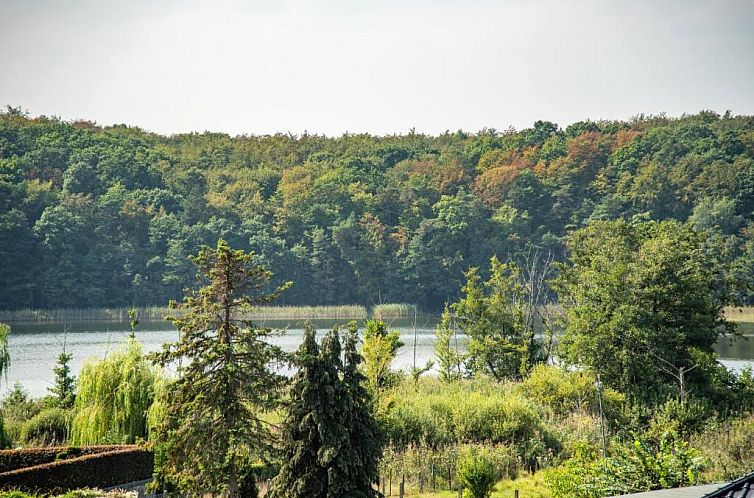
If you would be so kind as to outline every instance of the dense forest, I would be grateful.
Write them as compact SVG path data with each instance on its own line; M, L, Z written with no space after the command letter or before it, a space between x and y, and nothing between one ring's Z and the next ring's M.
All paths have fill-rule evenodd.
M0 117L0 308L161 305L195 283L195 270L187 256L223 237L234 247L257 252L261 263L274 270L276 282L294 281L280 304L315 304L409 302L426 309L441 309L445 302L457 299L469 267L487 268L493 254L504 260L521 258L535 248L563 258L567 233L596 221L627 218L686 221L716 239L724 257L746 272L754 265L754 117L706 112L678 118L643 116L627 121L582 121L564 128L543 120L522 131L447 132L436 137L415 133L378 137L361 133L332 138L316 135L231 136L206 132L165 137L124 125L102 127L87 121L65 122L55 118L31 117L10 106Z

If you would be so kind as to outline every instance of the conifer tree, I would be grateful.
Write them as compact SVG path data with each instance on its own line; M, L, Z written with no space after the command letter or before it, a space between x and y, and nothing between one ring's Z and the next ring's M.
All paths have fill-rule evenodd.
M48 389L54 400L55 404L58 408L67 409L72 408L74 404L76 384L75 377L71 375L71 370L69 364L73 356L66 352L64 347L58 357L57 365L54 369L55 379L54 385Z
M304 341L295 355L295 364L298 369L292 380L290 388L290 400L287 416L282 426L283 452L283 466L273 482L270 495L274 498L323 498L327 496L328 480L327 467L322 464L321 454L326 453L323 435L328 431L339 428L333 422L331 413L327 413L325 408L333 396L334 392L332 369L325 365L316 341L315 330L309 323L305 330Z
M350 404L344 412L346 416L345 422L349 436L340 454L344 462L348 464L347 479L349 485L344 496L355 498L374 498L382 495L373 486L379 484L379 463L385 443L385 437L375 417L374 404L371 392L366 387L367 380L361 369L362 357L358 351L358 331L356 325L352 321L344 343L343 377L346 393L343 397Z
M296 355L298 370L291 387L291 405L282 430L284 448L283 467L273 482L271 493L272 498L373 498L380 495L372 486L378 481L378 462L381 455L384 439L373 415L370 392L364 385L366 379L360 370L361 357L357 350L357 335L355 325L347 337L343 353L337 329L328 333L318 351L312 327L307 328L304 342Z
M196 291L189 291L180 305L172 303L181 315L170 319L180 332L180 339L152 357L160 365L177 364L178 379L171 386L167 409L167 417L161 438L165 445L167 456L161 471L178 482L182 494L194 496L207 493L235 498L242 496L240 477L249 458L262 456L272 449L274 438L263 415L279 406L281 388L285 378L272 369L289 358L286 354L267 340L272 330L258 327L247 318L253 306L273 301L290 283L269 292L268 287L272 273L256 262L254 254L232 249L222 238L215 249L205 248L192 260L209 284Z

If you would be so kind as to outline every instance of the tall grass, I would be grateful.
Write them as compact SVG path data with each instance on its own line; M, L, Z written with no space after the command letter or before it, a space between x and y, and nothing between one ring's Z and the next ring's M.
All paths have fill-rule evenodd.
M731 321L737 322L748 323L754 323L754 306L749 306L745 307L736 307L726 308L725 313L726 318Z
M53 322L68 322L72 323L90 321L129 322L129 308L82 308L80 309L51 309L43 310L33 309L11 310L0 310L0 322L32 322L36 323ZM249 318L275 320L336 319L340 320L347 319L363 320L369 317L366 308L359 305L341 305L337 306L273 306L256 308ZM139 319L144 322L164 321L165 317L177 312L166 307L144 307L138 309Z
M398 303L388 303L374 306L372 312L372 316L374 319L383 321L391 319L412 318L417 314L417 308L414 304Z

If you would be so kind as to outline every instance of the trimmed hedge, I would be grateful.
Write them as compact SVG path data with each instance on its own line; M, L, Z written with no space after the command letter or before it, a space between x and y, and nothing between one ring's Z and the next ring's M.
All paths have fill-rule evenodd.
M152 477L154 461L153 453L137 446L120 447L113 451L106 451L5 472L0 474L0 489L14 489L34 493L60 493L79 488L104 488L130 482L148 479Z
M131 446L125 445L95 445L82 447L55 446L34 448L28 448L8 450L0 450L0 473L48 463L72 457L113 451L123 449L131 448Z

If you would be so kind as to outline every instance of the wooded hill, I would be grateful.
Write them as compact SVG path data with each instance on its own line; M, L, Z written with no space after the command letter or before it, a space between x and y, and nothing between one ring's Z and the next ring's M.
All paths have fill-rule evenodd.
M295 285L281 298L281 304L315 304L407 302L432 310L457 297L469 266L487 267L492 254L502 259L521 257L535 247L561 258L563 234L596 220L636 217L685 221L725 242L723 258L736 259L740 271L754 271L754 117L706 112L680 118L640 117L627 121L579 122L562 129L554 123L539 121L526 130L456 132L433 136L414 133L382 137L352 133L334 138L315 135L231 136L215 133L162 136L124 125L101 127L86 121L67 122L47 117L32 118L10 107L0 115L0 308L121 306L163 304L194 283L194 269L187 256L223 237L234 247L255 251L276 276L276 282L291 280Z

